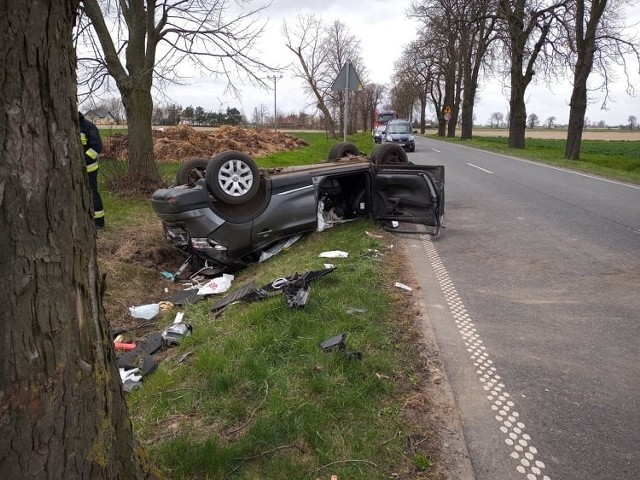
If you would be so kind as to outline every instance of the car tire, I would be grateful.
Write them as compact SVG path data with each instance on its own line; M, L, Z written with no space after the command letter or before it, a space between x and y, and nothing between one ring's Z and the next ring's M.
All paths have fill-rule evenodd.
M210 160L205 173L207 185L214 197L226 204L235 205L244 203L252 199L259 190L260 178L260 172L253 158L239 151L229 150L216 155Z
M199 179L204 179L206 169L210 160L209 158L193 158L185 161L181 164L176 175L176 183L179 185L195 185Z
M407 148L408 152L414 152L415 150L415 144L411 145Z
M351 143L346 143L342 142L344 143L339 143L333 146L330 151L328 157L329 161L340 159L348 155L352 155L357 156L361 154L357 146Z
M371 162L377 165L403 163L408 163L408 156L404 149L398 145L391 143L383 143L375 148L371 155Z

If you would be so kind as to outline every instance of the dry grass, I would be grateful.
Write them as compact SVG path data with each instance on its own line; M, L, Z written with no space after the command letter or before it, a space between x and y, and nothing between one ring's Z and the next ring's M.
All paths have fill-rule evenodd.
M181 287L165 279L161 274L164 270L173 272L177 270L184 260L184 255L179 251L169 246L165 240L160 222L150 215L147 221L139 219L134 223L120 226L116 229L107 228L99 233L97 242L100 268L106 278L107 286L103 302L109 324L112 329L136 327L140 324L139 320L131 318L128 307L167 300Z

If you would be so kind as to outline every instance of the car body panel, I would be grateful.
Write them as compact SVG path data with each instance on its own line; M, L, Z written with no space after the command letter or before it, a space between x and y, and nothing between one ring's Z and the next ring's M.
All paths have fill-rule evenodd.
M218 201L210 194L205 181L200 179L195 185L159 189L152 196L153 209L163 224L166 238L173 244L204 260L206 264L214 263L220 266L220 270L236 270L258 260L262 252L279 242L299 234L311 232L319 227L319 217L330 211L340 222L360 217L368 217L381 221L398 220L413 223L422 223L439 231L441 214L444 210L444 167L418 166L410 164L375 165L365 156L350 156L339 160L299 167L274 168L260 171L261 193L245 205L227 205Z

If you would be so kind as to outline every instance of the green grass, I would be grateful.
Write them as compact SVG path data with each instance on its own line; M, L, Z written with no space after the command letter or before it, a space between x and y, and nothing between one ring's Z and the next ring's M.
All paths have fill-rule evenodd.
M394 334L395 323L391 320L394 302L384 264L367 254L372 249L381 249L382 245L365 234L364 229L375 229L373 225L360 221L304 238L271 260L243 271L236 283L253 277L259 286L292 273L323 268L326 259L317 258L320 251L341 249L349 252L348 259L330 260L338 269L313 284L309 303L304 309L290 310L281 296L251 304L232 305L215 321L208 316L211 300L187 308L186 319L194 325L194 333L129 400L138 435L143 439L153 438L175 421L178 427L166 438L153 444L151 452L171 478L225 478L233 472L232 478L304 479L316 477L314 471L334 461L343 461L322 474L337 474L341 478L381 479L402 468L402 440L394 434L404 430L394 377L409 378L411 371L410 347L400 343ZM321 341L343 332L347 333L347 349L364 352L363 361L348 360L339 353L324 353L319 346ZM178 365L175 360L181 353L194 352L186 363ZM365 313L349 314L348 308L362 309Z
M309 142L309 146L290 152L282 152L270 155L257 159L259 166L264 168L281 166L292 166L319 163L327 159L329 152L334 145L342 141L342 135L338 140L328 138L325 133L307 132L288 133ZM367 133L360 133L347 137L347 142L352 143L358 147L363 153L370 154L375 146L371 134Z
M436 137L440 140L461 144L467 146L533 160L557 166L595 174L614 179L636 183L640 183L640 141L617 141L585 140L581 142L581 157L579 161L573 161L564 159L565 140L526 138L525 149L514 149L508 147L508 137L485 137L477 136L470 140L462 140L455 138Z

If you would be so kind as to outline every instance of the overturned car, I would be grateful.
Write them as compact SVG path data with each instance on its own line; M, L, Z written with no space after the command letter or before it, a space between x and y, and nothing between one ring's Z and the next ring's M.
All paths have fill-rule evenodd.
M444 216L444 166L419 166L409 163L405 151L398 145L386 144L378 145L369 158L363 155L354 144L342 143L333 147L326 161L308 166L259 169L251 157L238 151L225 151L209 159L194 159L184 162L177 174L177 186L156 190L152 197L153 210L162 222L165 234L170 243L186 251L199 267L207 268L210 275L237 270L267 257L281 245L301 234L323 229L329 225L367 216L387 226L404 222L429 226L431 235L439 235Z

